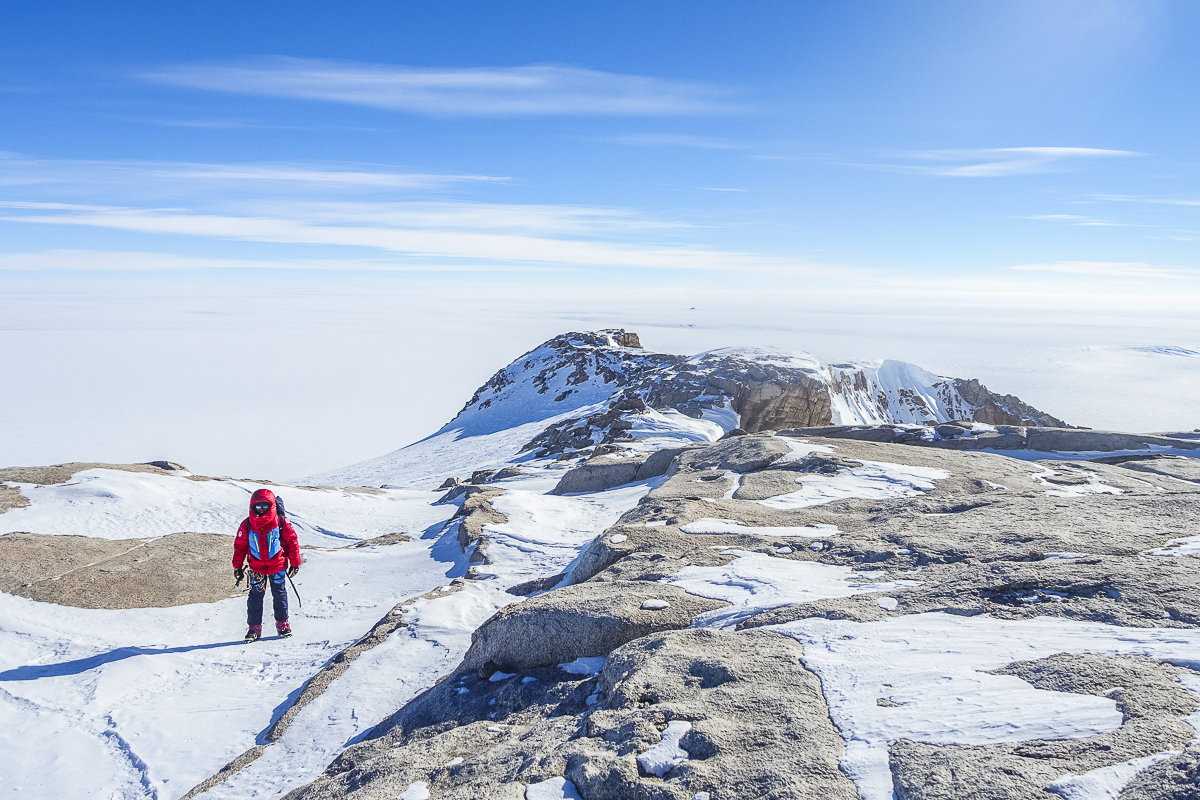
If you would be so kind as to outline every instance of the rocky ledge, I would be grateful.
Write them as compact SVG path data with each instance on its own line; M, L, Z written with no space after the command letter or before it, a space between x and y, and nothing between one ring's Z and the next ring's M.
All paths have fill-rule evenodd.
M947 798L1178 800L1198 798L1200 753L1200 461L1172 453L1200 445L1195 439L1059 430L1040 440L1032 428L967 432L967 427L903 439L906 430L877 426L751 434L648 456L615 451L568 471L559 488L599 492L615 475L652 486L640 502L590 544L568 571L513 590L526 596L481 625L461 666L344 751L319 779L288 798L541 798L708 800L767 798ZM478 550L497 487L470 494L459 543ZM1010 454L962 443L965 437L1007 437ZM1038 452L1066 444L1076 450L1127 451L1110 456Z

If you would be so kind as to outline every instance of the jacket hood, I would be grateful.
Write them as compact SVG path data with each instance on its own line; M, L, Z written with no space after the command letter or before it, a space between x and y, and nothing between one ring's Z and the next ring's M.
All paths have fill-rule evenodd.
M280 525L276 508L276 498L274 493L267 489L259 489L254 492L250 500L250 506L257 502L265 501L270 503L270 510L261 517L255 516L251 508L249 514L249 521L251 529L257 533L270 530Z

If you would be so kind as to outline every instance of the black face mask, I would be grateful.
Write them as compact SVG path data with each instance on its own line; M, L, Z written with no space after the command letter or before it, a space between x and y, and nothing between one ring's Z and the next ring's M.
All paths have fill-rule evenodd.
M255 516L263 516L267 514L270 509L271 505L269 502L257 502L252 504L251 508Z

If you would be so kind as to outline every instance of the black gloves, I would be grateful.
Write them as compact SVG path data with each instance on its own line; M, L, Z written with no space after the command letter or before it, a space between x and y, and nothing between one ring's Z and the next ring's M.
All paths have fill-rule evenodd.
M298 572L300 568L299 564L288 567L287 576L290 578L294 577Z
M235 582L239 583L243 580L245 573L244 568L235 568L234 571Z

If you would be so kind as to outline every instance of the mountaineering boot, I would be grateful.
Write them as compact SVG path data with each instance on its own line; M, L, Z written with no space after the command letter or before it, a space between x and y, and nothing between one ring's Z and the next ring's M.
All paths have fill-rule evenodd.
M261 625L253 625L249 627L245 636L244 643L249 644L261 638Z
M276 621L277 632L280 638L287 638L293 635L289 622L285 620L281 622Z

